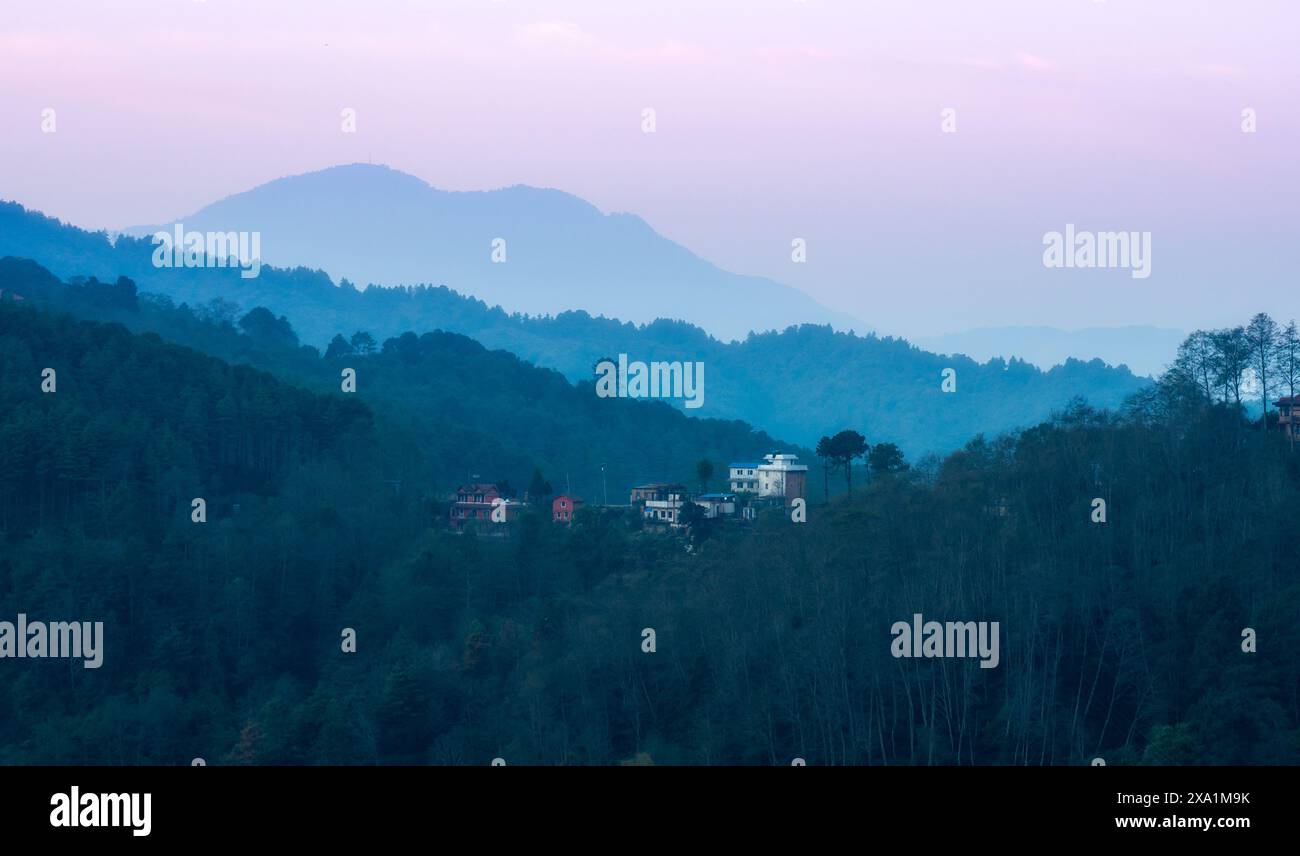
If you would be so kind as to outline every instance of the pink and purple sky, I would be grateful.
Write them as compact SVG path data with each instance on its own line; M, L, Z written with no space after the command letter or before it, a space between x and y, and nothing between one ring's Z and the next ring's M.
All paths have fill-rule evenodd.
M0 196L91 229L166 221L273 178L360 160L387 164L446 189L485 189L521 183L565 189L606 210L639 213L657 230L729 270L772 276L887 333L930 335L984 325L1155 325L1180 328L1237 323L1263 308L1285 319L1300 313L1294 258L1300 147L1300 7L1292 0L603 0L366 0L123 0L8 0L0 5ZM1094 231L1152 231L1153 275L1136 281L1123 271L1048 271L1041 263L1043 233L1070 224ZM357 134L341 133L339 114L345 106L357 110ZM790 241L807 239L808 263L791 263ZM941 133L940 113L957 110L957 134ZM1241 133L1241 110L1256 110L1258 132ZM57 133L41 133L44 108L57 110ZM645 106L657 110L657 132L640 131Z

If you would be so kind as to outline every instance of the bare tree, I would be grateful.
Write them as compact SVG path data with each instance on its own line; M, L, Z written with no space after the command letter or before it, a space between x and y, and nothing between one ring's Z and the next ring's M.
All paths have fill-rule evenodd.
M1297 412L1295 401L1297 380L1300 373L1300 335L1297 331L1296 321L1292 318L1279 336L1276 359L1280 387L1285 387L1290 401L1289 411L1293 420ZM1296 436L1295 427L1293 424L1288 432L1293 450Z
M1279 376L1279 383L1287 389L1287 396L1295 397L1297 381L1300 377L1300 335L1297 331L1296 321L1292 319L1282 331L1278 341L1276 359Z
M1270 371L1276 363L1280 332L1278 325L1267 313L1260 312L1254 316L1245 329L1245 337L1249 348L1251 367L1258 380L1263 405L1262 428L1267 431L1267 418L1269 409Z
M1209 333L1199 330L1194 332L1180 345L1177 358L1174 365L1181 373L1202 388L1207 398L1213 399L1213 386L1215 374L1215 349Z
M1231 401L1240 407L1242 387L1246 370L1251 366L1251 352L1244 328L1238 327L1216 331L1210 334L1214 349L1213 362L1217 384L1222 388L1225 403Z

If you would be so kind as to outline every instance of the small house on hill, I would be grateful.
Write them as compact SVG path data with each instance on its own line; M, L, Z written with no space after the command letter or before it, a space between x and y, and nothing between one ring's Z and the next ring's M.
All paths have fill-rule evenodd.
M520 503L502 497L499 490L495 485L486 483L475 483L461 486L457 489L455 499L451 506L449 514L451 526L459 531L467 522L476 521L488 524L493 522L492 515L494 508L501 507L504 518L501 522L511 522L517 517L521 509Z
M648 522L680 526L680 515L682 507L689 501L686 487L678 483L652 483L635 487L631 490L631 504L641 506L643 519Z
M704 508L706 518L710 519L733 516L736 512L736 495L731 493L706 493L695 497L694 502Z
M565 494L561 494L552 500L552 519L554 523L571 523L576 510L584 504L582 499Z

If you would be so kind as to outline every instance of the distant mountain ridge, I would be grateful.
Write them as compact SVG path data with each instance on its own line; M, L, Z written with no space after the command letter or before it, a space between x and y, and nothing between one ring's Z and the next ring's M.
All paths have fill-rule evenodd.
M722 339L743 338L748 332L783 328L792 323L830 323L840 329L864 329L861 322L823 307L802 292L769 279L728 273L657 233L642 218L626 213L606 214L580 198L558 190L519 185L496 190L464 192L440 190L411 175L384 166L354 164L278 179L221 200L176 221L195 231L260 231L264 261L279 267L307 266L364 285L448 284L459 292L514 311L539 315L579 309L642 324L662 317L690 321ZM128 228L122 231L136 237L173 229L175 222Z
M900 339L838 333L825 326L810 325L748 337L742 342L722 343L691 324L662 320L641 326L573 311L549 318L509 314L444 287L355 289L335 286L324 273L301 268L288 271L266 266L257 279L242 279L236 269L155 269L149 239L122 236L112 245L106 235L86 232L11 204L0 204L0 254L34 259L64 278L91 274L109 282L124 274L134 279L141 290L200 307L219 301L220 314L262 306L287 317L304 341L322 349L334 335L364 330L381 340L408 332L448 331L468 336L488 347L503 349L541 366L557 369L573 382L591 379L595 362L626 352L632 360L701 360L706 366L705 406L689 415L742 420L773 435L811 448L820 436L848 427L864 432L870 442L896 442L909 456L954 450L978 433L994 433L1036 423L1078 395L1098 407L1114 407L1148 383L1125 369L1072 360L1045 373L1021 360L978 362L965 357L930 354ZM941 392L941 373L948 367L957 372L957 393Z
M941 336L919 337L912 340L920 347L940 353L961 353L977 360L1018 357L1046 369L1063 363L1069 358L1084 359L1098 358L1112 365L1124 364L1140 375L1157 376L1171 364L1186 334L1182 331L1145 325L1098 327L1069 330L1043 326L984 327Z

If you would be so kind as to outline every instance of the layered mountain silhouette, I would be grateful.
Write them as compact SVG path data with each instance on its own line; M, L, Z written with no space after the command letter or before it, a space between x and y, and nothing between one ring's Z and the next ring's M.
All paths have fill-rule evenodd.
M687 323L665 320L639 325L572 311L548 318L513 314L442 287L356 289L337 286L320 270L264 268L258 278L246 279L231 268L155 268L152 263L152 241L123 235L111 244L106 234L86 232L10 203L0 205L0 254L36 260L64 279L92 275L111 283L121 274L132 278L141 292L196 307L212 317L237 319L258 306L286 317L303 342L323 351L334 336L365 331L381 342L408 332L445 331L469 336L489 348L500 348L538 365L559 370L572 382L591 381L596 361L626 352L632 360L702 361L705 365L705 406L689 415L741 420L789 441L812 447L820 436L849 426L864 432L871 442L895 442L911 456L955 449L980 432L994 433L1036 423L1078 395L1098 407L1114 407L1147 383L1123 367L1072 360L1045 372L1021 360L975 360L926 352L901 339L845 334L824 325L802 325L726 343ZM943 393L940 376L947 367L957 372L957 393Z
M175 419L187 418L187 440L204 448L176 453L176 458L200 466L236 458L238 448L258 464L291 466L281 447L263 451L257 443L304 441L303 455L326 444L315 432L323 426L371 431L362 441L382 473L449 491L466 478L468 469L525 488L534 466L585 497L605 488L617 499L633 485L656 479L693 480L696 462L705 457L721 462L749 458L775 448L800 450L736 420L696 419L659 401L596 398L590 385L572 385L558 374L451 332L406 333L367 353L324 356L300 345L291 325L258 308L236 322L139 294L129 281L64 283L32 260L0 257L0 312L34 310L20 316L0 314L0 354L7 344L15 372L40 376L41 358L61 367L58 381L64 390L94 386L94 420L111 410L122 424L137 424L124 414L144 406L134 398L116 401L101 389L125 383L103 380L124 362L139 369L141 394L166 422L157 429L177 431ZM240 369L239 377L261 383L269 376L247 371L248 365L273 375L289 392L256 388L227 412L220 411L221 389L203 392L203 407L187 415L183 389L211 383L215 363L196 359L195 350ZM339 376L343 366L352 367L361 379L358 396L340 395ZM88 336L96 343L88 347L30 345L36 338L62 342ZM241 416L260 425L260 435L230 436ZM333 405L293 403L300 389L327 396ZM4 334L25 326L45 328L4 343ZM253 490L268 487L249 478L239 484ZM101 323L79 325L65 315ZM658 442L643 443L643 432L654 435ZM159 337L182 347L163 347ZM69 417L78 425L92 417Z
M605 214L586 201L558 190L521 186L481 192L452 192L436 189L416 177L381 165L355 164L279 179L227 198L177 220L188 230L260 232L263 261L281 267L309 266L360 285L444 284L507 310L537 315L577 309L637 323L663 317L688 321L723 339L742 338L749 332L779 329L796 322L830 323L841 329L864 329L863 323L825 308L800 291L765 278L739 275L722 270L657 233L642 218L624 213ZM142 236L174 228L175 222L124 229L127 234Z

